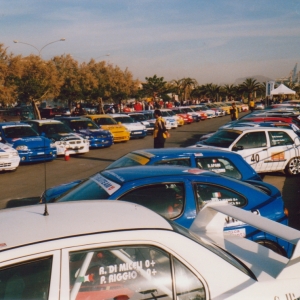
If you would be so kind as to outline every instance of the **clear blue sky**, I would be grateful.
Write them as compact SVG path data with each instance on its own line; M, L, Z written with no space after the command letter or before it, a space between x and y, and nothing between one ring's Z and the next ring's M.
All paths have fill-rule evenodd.
M66 42L60 42L49 45L42 50L42 57L47 60L56 55L70 54L80 62L96 58L117 65L123 70L127 67L132 72L134 77L142 80L155 74L168 80L190 77L196 79L199 84L212 83L233 83L238 78L259 75L275 78L287 76L299 60L300 50L300 0L253 0L249 1L241 0L50 0L0 0L0 42L15 54L29 55L38 51L31 47L20 43L14 44L13 40L30 43L40 50L45 44L66 37Z

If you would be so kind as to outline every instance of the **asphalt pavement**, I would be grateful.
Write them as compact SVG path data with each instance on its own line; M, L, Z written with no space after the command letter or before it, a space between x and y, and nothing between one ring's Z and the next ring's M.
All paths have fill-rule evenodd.
M117 143L108 148L96 149L81 155L72 155L67 162L62 156L52 162L44 163L38 163L26 165L20 165L16 171L12 172L0 172L0 208L12 207L27 204L37 203L42 192L48 188L60 184L87 177L103 169L112 162L131 151L139 149L153 148L153 140L152 136L148 136L142 139L131 140L125 143ZM300 176L292 177L287 177L283 174L279 173L264 174L263 180L276 186L282 193L285 204L289 211L289 221L291 226L300 230ZM183 126L170 131L171 137L166 140L165 147L186 147L195 144L203 134L215 131L222 125L230 121L229 116L225 116Z

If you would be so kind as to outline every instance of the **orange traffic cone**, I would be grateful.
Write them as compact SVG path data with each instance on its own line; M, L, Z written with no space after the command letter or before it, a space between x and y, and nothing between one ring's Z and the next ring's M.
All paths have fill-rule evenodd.
M69 161L70 157L69 155L69 151L67 150L65 150L65 156L64 157L65 161Z

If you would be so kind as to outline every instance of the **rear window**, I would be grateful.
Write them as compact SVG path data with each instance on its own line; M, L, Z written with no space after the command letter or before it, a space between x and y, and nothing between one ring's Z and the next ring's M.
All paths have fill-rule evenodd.
M194 185L194 189L198 205L199 209L200 208L205 204L210 202L221 201L227 201L232 205L239 207L243 207L247 204L247 200L243 195L239 194L235 191L230 190L225 187L217 185L202 183L195 183Z
M211 171L219 174L222 175L228 176L237 179L241 179L242 177L241 173L239 171L232 162L227 159L224 158L212 157L207 158L203 157L197 157L196 160L196 164L198 168Z
M150 160L150 159L143 156L132 153L130 153L126 155L117 160L108 166L106 169L110 169L124 167L128 167L142 165L146 165Z

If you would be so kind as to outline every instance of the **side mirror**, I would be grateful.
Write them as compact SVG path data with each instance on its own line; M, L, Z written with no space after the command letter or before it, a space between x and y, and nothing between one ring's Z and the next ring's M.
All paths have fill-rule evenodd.
M239 151L244 150L244 147L242 146L233 146L232 151L236 152Z

